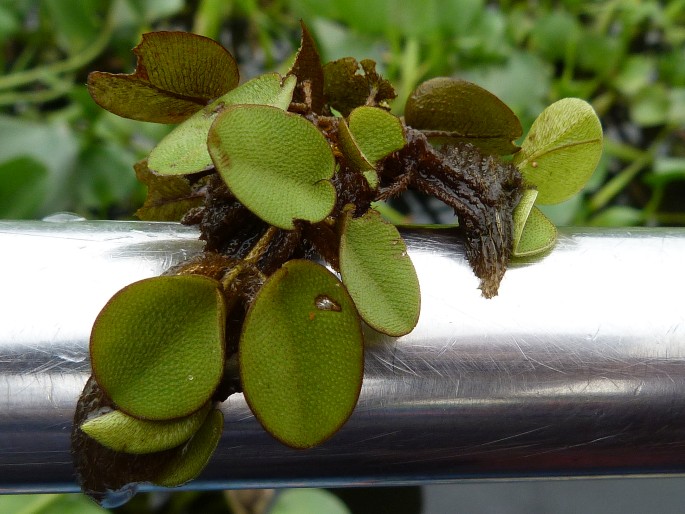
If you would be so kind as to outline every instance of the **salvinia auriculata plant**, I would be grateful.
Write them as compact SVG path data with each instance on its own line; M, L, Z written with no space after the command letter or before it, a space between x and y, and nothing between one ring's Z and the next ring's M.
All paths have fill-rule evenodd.
M538 117L520 148L513 143L523 132L518 118L498 98L474 84L455 78L434 78L423 83L409 96L402 119L390 113L388 103L396 96L391 84L376 72L374 61L345 58L322 65L312 38L304 25L302 43L291 70L284 76L270 72L240 84L236 62L226 50L211 39L183 32L148 33L134 50L138 60L134 74L90 73L87 86L96 103L117 115L142 121L179 124L134 170L149 194L137 216L144 220L166 220L199 226L205 252L160 276L135 282L115 294L100 312L92 329L90 348L92 374L78 402L72 439L75 464L83 489L97 498L140 481L172 487L191 480L203 469L217 445L225 423L217 404L239 391L265 430L285 445L305 449L326 441L345 423L357 403L363 377L363 324L395 338L410 333L418 321L420 308L419 281L399 231L372 206L410 189L438 198L456 211L467 257L487 298L495 296L510 258L549 251L557 237L555 227L534 204L560 203L579 191L596 167L602 148L602 128L591 106L579 99L565 99L551 105Z

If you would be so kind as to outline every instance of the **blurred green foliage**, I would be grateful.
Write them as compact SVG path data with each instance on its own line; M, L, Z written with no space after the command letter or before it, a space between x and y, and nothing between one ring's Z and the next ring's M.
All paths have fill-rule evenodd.
M34 218L65 209L92 218L126 218L142 203L144 193L131 170L132 163L147 154L170 127L121 119L96 107L83 86L89 70L130 72L134 64L130 51L144 31L164 29L192 30L217 39L239 59L244 80L268 69L286 70L299 41L298 19L303 18L317 38L324 61L350 55L378 60L380 70L399 90L393 109L400 114L407 96L420 81L436 76L458 76L475 82L501 97L521 118L525 132L542 108L563 97L574 96L589 100L601 117L606 135L605 155L585 195L547 211L557 224L626 225L685 224L685 1L511 1L494 4L479 0L404 2L397 0L194 0L87 0L79 2L52 0L6 0L0 7L0 64L5 72L0 77L0 218Z
M664 2L631 0L586 1L576 0L542 1L428 0L420 2L393 0L83 0L76 2L53 0L3 0L0 9L0 218L38 218L57 211L71 211L89 218L129 218L144 200L144 188L136 180L131 165L149 152L171 127L122 119L97 107L84 88L88 71L132 72L134 62L130 49L137 44L143 31L187 29L219 40L238 58L243 80L270 69L286 71L299 42L299 18L303 19L317 38L324 62L345 56L375 59L381 72L396 86L399 96L392 107L399 114L409 93L423 80L436 76L457 76L478 83L504 100L522 120L525 132L544 107L561 98L573 95L590 101L601 118L605 134L604 156L584 195L545 211L556 224L611 226L685 225L685 0ZM140 496L130 505L137 512L190 512L201 493L179 493L172 500ZM24 498L16 508L43 514L66 512L76 500L50 496ZM230 512L224 500L214 493L212 506L204 499L203 512Z

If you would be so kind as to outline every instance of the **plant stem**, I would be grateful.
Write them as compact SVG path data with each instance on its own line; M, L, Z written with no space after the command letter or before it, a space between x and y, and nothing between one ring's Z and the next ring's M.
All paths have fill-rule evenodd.
M249 270L257 274L262 283L267 277L258 269L256 265L261 257L265 254L279 230L276 226L270 226L252 248L247 256L225 274L221 281L225 290L229 290L234 282L246 271Z
M248 254L243 260L247 263L252 264L256 264L268 248L271 242L279 230L276 226L271 225L253 247Z

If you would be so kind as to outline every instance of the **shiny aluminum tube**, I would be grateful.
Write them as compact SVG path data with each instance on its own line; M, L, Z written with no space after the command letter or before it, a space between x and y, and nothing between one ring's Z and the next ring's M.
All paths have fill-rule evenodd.
M457 236L448 229L416 229L404 231L410 254L418 271L422 293L421 321L412 333L397 340L368 332L364 383L358 407L344 428L324 445L304 452L283 447L262 430L239 394L224 402L225 430L219 448L201 477L187 487L198 489L251 487L326 486L433 483L458 479L639 474L682 474L685 464L685 230L673 229L564 231L552 253L534 262L512 264L496 298L482 299ZM75 402L89 373L87 346L90 328L97 313L113 293L130 282L160 273L202 249L195 230L174 224L127 222L93 222L57 217L48 222L0 222L0 492L51 492L76 490L69 450L69 435Z

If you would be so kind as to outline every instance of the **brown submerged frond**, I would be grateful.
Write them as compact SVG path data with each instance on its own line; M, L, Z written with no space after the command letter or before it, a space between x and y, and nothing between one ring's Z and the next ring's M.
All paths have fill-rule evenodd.
M413 129L407 129L408 145L384 161L383 176L391 179L404 178L409 172L409 187L437 198L453 208L459 219L460 229L464 234L467 257L475 273L481 280L482 295L488 298L495 296L508 264L513 244L513 211L521 198L522 190L522 177L515 167L492 156L484 155L470 144L450 145L438 150L434 149L423 134Z

